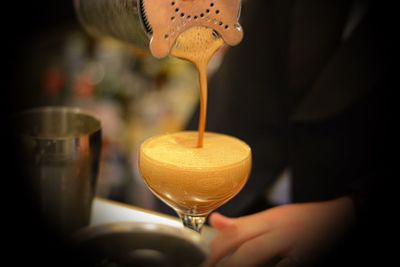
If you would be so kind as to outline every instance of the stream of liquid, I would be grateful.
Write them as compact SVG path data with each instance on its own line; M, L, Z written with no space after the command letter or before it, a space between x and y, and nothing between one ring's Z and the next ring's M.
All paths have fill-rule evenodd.
M213 29L206 27L199 26L197 27L193 27L182 33L177 39L170 53L172 56L192 62L197 68L199 75L200 105L200 109L198 129L198 134L197 147L203 147L204 131L205 133L207 110L207 101L208 89L207 82L208 80L207 75L208 63L214 55L224 44L223 40Z

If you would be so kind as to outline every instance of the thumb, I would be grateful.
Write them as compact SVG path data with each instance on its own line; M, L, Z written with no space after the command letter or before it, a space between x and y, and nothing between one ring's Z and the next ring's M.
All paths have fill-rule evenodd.
M234 223L234 219L221 215L220 213L215 212L210 215L210 225L218 230L220 230L224 228L233 224Z

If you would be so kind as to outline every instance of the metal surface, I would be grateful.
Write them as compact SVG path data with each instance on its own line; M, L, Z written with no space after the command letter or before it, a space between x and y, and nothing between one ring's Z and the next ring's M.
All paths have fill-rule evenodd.
M211 28L220 35L226 44L233 46L238 44L243 38L243 32L238 20L240 15L241 5L241 0L177 0L173 1L159 0L143 0L143 4L148 22L151 26L153 32L150 44L150 49L153 55L158 58L162 58L167 56L179 35L190 28L200 26Z
M229 45L233 46L239 43L243 37L243 32L238 20L240 15L241 5L241 0L220 0L216 1L208 0L176 0L172 1L162 0L74 0L75 11L82 25L87 31L93 35L102 36L110 36L125 42L132 44L136 47L150 50L154 57L161 58L166 57L174 44L177 37L183 32L191 27L200 26L208 27L214 29L224 40Z
M73 248L78 254L80 259L89 266L95 266L104 267L108 266L119 267L138 266L189 267L199 266L205 260L207 253L206 247L198 234L190 230L178 228L161 224L147 223L120 222L118 223L106 224L83 229L75 235L72 241Z
M23 112L17 116L21 145L21 154L29 179L29 185L32 190L33 199L37 205L39 213L50 227L64 234L70 233L89 224L92 201L94 197L99 165L99 161L101 146L101 128L100 121L90 114L76 108L60 107L44 107Z
M113 37L119 40L127 42L139 48L147 49L149 44L149 38L146 33L146 29L144 26L144 21L140 15L140 7L139 0L74 0L75 11L80 22L87 32L95 36L108 36Z

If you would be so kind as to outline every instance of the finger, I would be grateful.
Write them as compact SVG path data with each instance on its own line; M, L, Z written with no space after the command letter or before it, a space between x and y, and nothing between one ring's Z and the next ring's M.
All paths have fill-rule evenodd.
M207 262L205 266L213 266L217 263L223 258L230 254L244 242L257 236L267 232L269 228L268 221L264 220L262 213L252 215L243 217L236 219L230 219L229 225L228 225L221 229L219 233L215 239L211 241L210 246L210 255ZM219 219L217 215L217 221Z
M218 230L220 230L228 226L230 226L234 223L234 219L229 218L222 215L216 212L215 212L210 215L210 225Z
M271 234L267 233L266 234L260 235L254 238L247 241L238 248L231 256L228 260L225 266L228 267L247 267L258 266L268 262L284 253L285 248L284 244L280 238Z

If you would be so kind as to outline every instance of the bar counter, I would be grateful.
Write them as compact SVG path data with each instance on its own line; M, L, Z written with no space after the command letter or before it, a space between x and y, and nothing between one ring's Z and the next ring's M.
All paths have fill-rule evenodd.
M102 198L96 197L93 202L90 226L97 226L103 224L122 222L131 222L156 223L168 225L173 227L182 228L183 226L181 221L176 217L148 210L138 207ZM216 230L206 225L202 229L201 237L206 244L210 242L216 234Z

